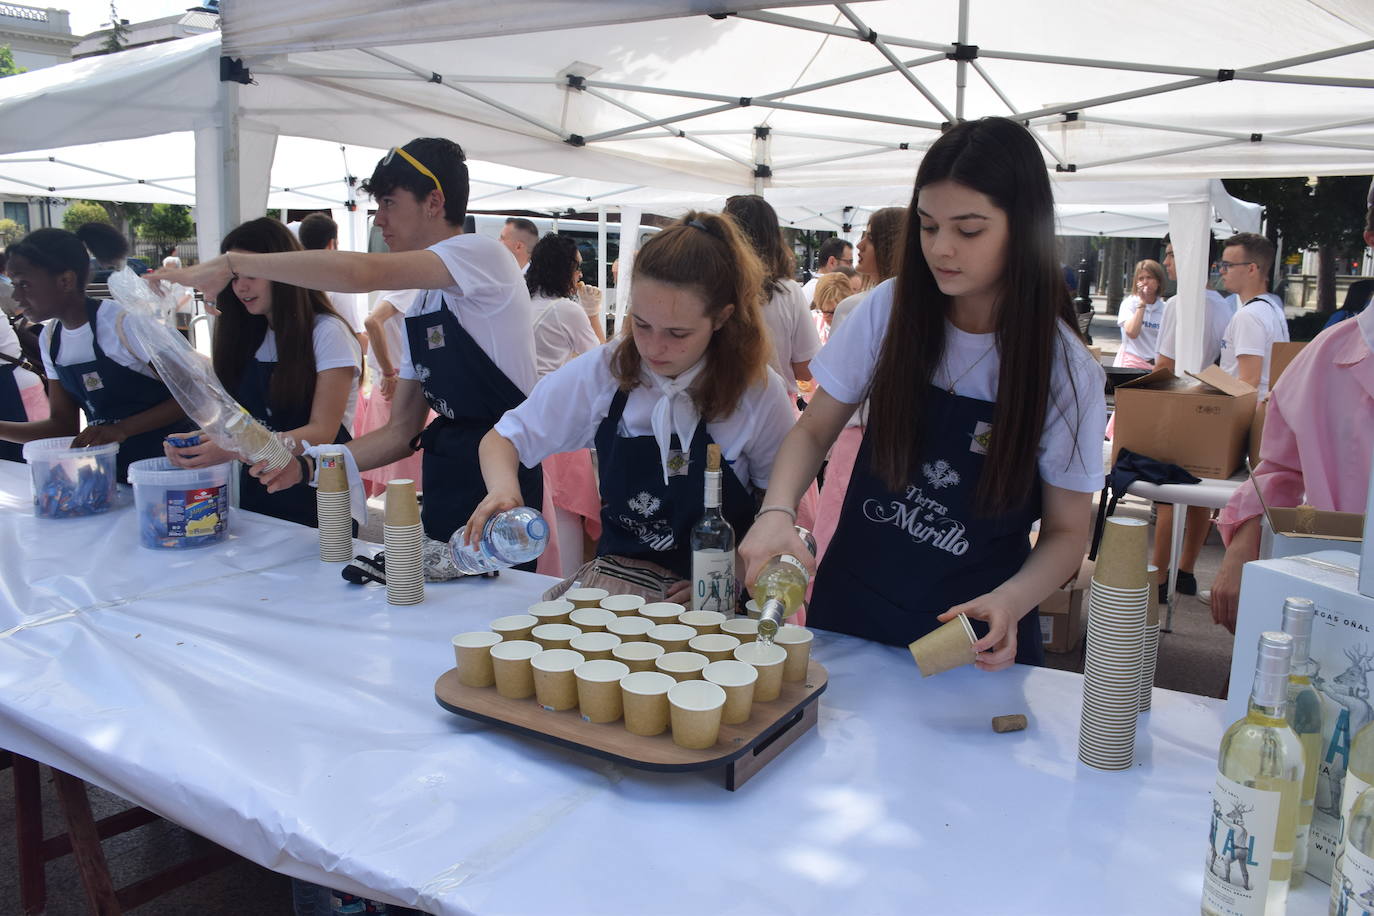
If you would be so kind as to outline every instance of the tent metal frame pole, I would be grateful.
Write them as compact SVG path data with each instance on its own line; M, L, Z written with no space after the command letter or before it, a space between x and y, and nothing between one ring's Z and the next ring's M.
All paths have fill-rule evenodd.
M269 186L271 191L283 193L289 193L312 199L341 205L347 203L334 197L328 197L303 191L298 187L287 187Z
M729 104L719 105L628 126L584 137L583 142L588 145L624 135L628 133L651 129L677 122L694 119L728 111L741 107L738 99Z
M469 203L514 191L531 190L561 180L563 176L554 176L533 183L522 185L515 185L496 182L482 182L498 188L498 190L469 198Z
M162 183L169 181L194 179L194 176L174 176L158 179L141 179L53 157L33 157L18 159L0 159L0 165L47 162L81 171L116 179L116 182L104 182L82 185L67 185L60 187L45 185L19 179L6 178L15 183L40 189L50 193L58 193L64 191L77 191L111 187L117 184L135 184L158 189L187 197L194 201L195 197L194 192Z
M781 163L774 166L776 172L788 169L853 159L888 153L894 151L889 149L875 149L850 153L827 156Z
M835 3L836 8L854 25L855 29L868 35L868 40L873 46L889 63L895 72L904 78L937 110L946 121L952 122L956 120L955 116L902 62L897 56L875 32L867 27L861 18L850 9L848 3Z
M586 79L583 83L584 87L668 96L700 101L720 103L731 103L732 107L739 104L741 97L653 86L623 83L605 80Z
M560 140L566 140L568 135L555 126L528 115L515 108L458 83L443 81L440 85L494 108L510 116L547 132ZM434 74L389 54L370 48L363 48L363 53L413 73L429 81Z
M890 124L940 131L944 125L934 122L913 120L872 113L847 111L823 107L773 101L761 101L757 98L752 101L755 106L775 108L784 110L825 115L841 118Z
M859 81L873 77L886 75L892 72L892 66L884 66L856 72L811 83L795 86L788 89L766 94L755 96L755 100L775 100ZM918 67L947 59L944 53L940 53L900 62L901 66L909 68Z
M783 130L773 130L774 136L802 139L870 146L896 150L902 148L902 141L883 141L854 137L789 131Z
M687 140L717 155L746 167L750 167L751 163L743 157L738 157L700 139L693 134L664 124L661 129L670 136ZM586 89L585 92L606 103L637 117L648 120L653 117L597 89Z
M761 11L740 11L733 14L738 19L776 25L868 42L871 35L866 31L861 33L849 28L801 19L796 17ZM945 54L954 52L954 47L947 43L930 42L875 32L871 36L891 47L904 47L922 50L939 52Z
M589 202L607 198L646 188L648 186L642 185L635 185L614 189L581 198Z
M1344 141L1307 138L1300 135L1310 131L1320 131L1334 128L1330 126L1318 126L1310 128L1289 129L1282 132L1257 134L1234 131L1226 131L1172 126L1087 115L1079 117L1079 122L1098 123L1124 127L1150 129L1168 132L1207 136L1250 142L1255 135L1263 138L1260 142L1272 142L1347 149L1374 150L1374 145ZM1374 119L1361 119L1366 122Z
M1092 168L1129 162L1134 162L1174 155L1236 145L1248 141L1232 140L1220 140L1220 141L1162 150L1139 154L1076 164L1076 168L1079 172Z
M969 63L984 82L1011 112L1015 112L1017 107L985 70L976 59ZM1060 166L1067 166L1069 162L1051 144L1047 139L1034 130L1028 128L1029 132L1041 146Z
M959 58L956 62L956 103L955 112L957 120L961 123L964 119L966 95L968 62ZM969 0L959 0L958 25L958 43L962 46L968 46Z

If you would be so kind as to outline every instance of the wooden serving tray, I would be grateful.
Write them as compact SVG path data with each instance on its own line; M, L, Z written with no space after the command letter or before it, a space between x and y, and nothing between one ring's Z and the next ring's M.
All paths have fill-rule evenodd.
M441 707L458 715L506 728L531 737L636 768L665 772L685 772L725 766L725 787L733 792L789 745L817 723L818 700L828 683L827 669L812 658L804 681L784 682L777 700L754 704L750 719L738 725L721 724L717 745L698 750L681 747L672 741L671 729L650 738L629 733L621 721L599 724L585 722L576 708L554 712L543 709L532 698L512 699L501 696L494 687L474 688L459 683L456 668L448 670L435 681L435 697Z

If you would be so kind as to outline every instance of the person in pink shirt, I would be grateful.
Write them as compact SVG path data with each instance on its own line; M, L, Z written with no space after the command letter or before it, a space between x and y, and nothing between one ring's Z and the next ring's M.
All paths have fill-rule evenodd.
M1212 591L1213 621L1234 632L1243 564L1258 557L1262 508L1254 486L1261 486L1267 505L1289 507L1308 504L1319 510L1360 513L1365 510L1374 444L1374 324L1374 310L1367 309L1354 320L1342 322L1322 332L1290 364L1270 396L1261 445L1261 461L1254 473L1255 484L1239 487L1217 520L1227 549ZM1365 241L1374 246L1374 232L1365 232Z

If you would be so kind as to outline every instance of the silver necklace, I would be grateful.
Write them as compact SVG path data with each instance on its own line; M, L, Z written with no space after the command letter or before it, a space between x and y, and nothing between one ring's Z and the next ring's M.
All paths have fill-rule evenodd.
M983 353L956 378L949 382L947 389L948 394L955 395L957 383L982 362L982 361L995 348L995 340Z

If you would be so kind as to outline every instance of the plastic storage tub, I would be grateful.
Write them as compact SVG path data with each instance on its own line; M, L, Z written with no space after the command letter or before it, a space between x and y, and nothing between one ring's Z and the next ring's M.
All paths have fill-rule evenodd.
M23 445L22 454L30 469L35 515L44 518L69 518L90 516L107 511L115 505L116 482L116 459L119 446L115 443L82 448L72 448L73 437L58 437L31 441Z
M228 533L228 510L231 463L198 469L180 469L163 456L132 462L127 475L133 488L139 522L140 542L145 547L156 549L184 549L208 546L222 541Z

